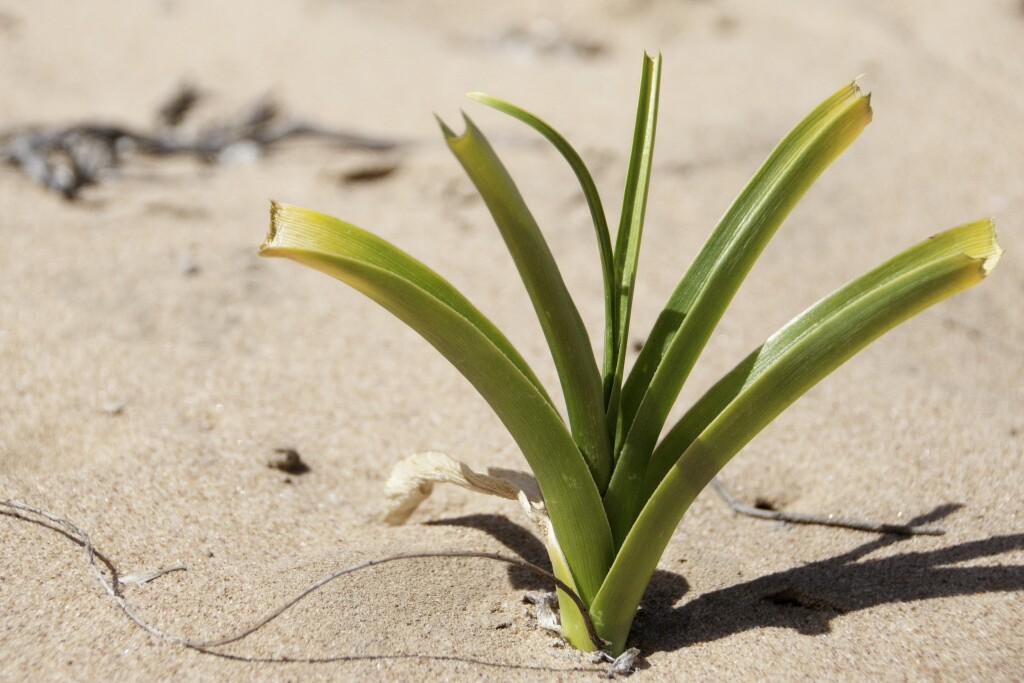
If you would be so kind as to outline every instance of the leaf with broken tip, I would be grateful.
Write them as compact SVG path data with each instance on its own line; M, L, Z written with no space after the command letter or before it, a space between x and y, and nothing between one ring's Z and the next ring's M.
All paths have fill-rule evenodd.
M260 255L285 257L321 271L347 283L401 319L434 346L473 384L513 436L537 479L562 547L574 558L573 577L582 598L591 600L612 561L611 536L599 494L586 463L568 430L533 376L513 360L511 347L474 307L429 268L381 239L336 218L297 207L274 203L271 212L271 230L260 251Z
M644 590L676 526L695 497L742 447L806 391L882 334L924 309L983 280L996 265L1002 252L991 221L983 220L948 230L907 250L826 297L787 324L706 393L665 438L652 459L647 486L654 490L617 554L616 559L592 607L592 616L603 636L623 643Z

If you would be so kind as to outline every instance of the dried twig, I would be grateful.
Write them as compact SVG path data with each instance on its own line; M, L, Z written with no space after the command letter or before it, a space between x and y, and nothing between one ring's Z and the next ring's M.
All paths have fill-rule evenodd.
M185 134L180 127L200 97L199 91L190 85L182 88L158 110L159 129L145 131L121 125L98 122L46 127L31 127L0 131L0 161L14 165L36 182L61 194L69 200L77 197L82 188L98 183L102 176L121 166L127 154L133 152L154 156L182 155L195 157L205 162L222 161L243 147L251 147L261 154L283 141L297 137L312 137L344 147L380 151L393 149L401 143L395 140L362 135L297 119L283 119L276 103L268 99L258 100L235 119L206 127L193 134Z
M190 641L189 647L208 648L221 646L243 639L276 618L313 592L339 577L370 567L401 560L432 558L473 558L494 560L529 570L551 581L571 598L581 613L591 641L599 650L607 645L597 634L586 607L582 600L571 587L546 570L527 561L495 553L468 551L441 551L439 552L417 552L401 553L382 558L370 560L344 568L313 583L279 608L264 617L253 625L233 635L218 640L199 642Z
M571 598L580 610L593 643L600 649L606 645L598 636L584 604L577 594L566 584L549 572L527 561L494 553L466 551L417 552L399 554L360 563L335 572L313 583L287 602L252 625L230 636L212 640L191 640L174 635L156 627L144 620L129 604L121 594L120 586L128 582L129 577L120 578L119 572L111 562L96 551L87 535L81 528L62 518L19 501L0 499L0 506L39 516L54 524L59 531L73 540L85 549L90 567L105 591L128 617L149 634L175 643L190 649L220 655L214 648L242 640L275 619L307 596L339 577L374 566L401 560L428 558L475 558L495 560L529 570L542 576L551 581ZM148 581L170 571L182 569L176 567L158 572L146 573L144 580ZM108 570L109 576L96 564L97 557L101 558ZM134 582L143 582L134 577Z
M143 571L121 576L119 578L119 584L124 585L130 584L141 585L154 580L166 574L177 571L187 571L186 567L179 565L152 571Z
M818 525L843 528L867 532L906 535L942 535L946 532L944 528L932 526L922 526L900 525L842 518L831 514L821 515L766 509L745 504L736 499L719 478L715 477L711 483L713 489L729 506L736 513L762 519L781 521L796 524Z
M608 677L625 674L632 670L637 651L633 647L617 659L602 652L606 644L597 634L585 605L571 588L551 573L527 561L495 553L467 551L416 552L403 553L367 561L347 567L322 578L301 591L291 599L250 626L229 636L212 640L193 640L174 635L150 624L133 609L121 593L121 586L131 583L144 583L170 572L185 569L179 566L153 572L141 572L123 577L112 562L94 548L87 533L66 519L19 501L0 499L0 507L39 516L51 523L53 527L83 547L91 569L106 593L130 619L149 634L178 644L187 648L215 655L223 654L212 649L241 640L259 630L309 595L338 578L363 569L400 560L431 558L474 558L494 560L526 569L549 580L573 600L583 617L588 634L603 660L612 664L607 673ZM935 527L895 525L761 509L741 503L733 496L719 479L712 479L713 489L738 513L756 517L796 523L835 526L879 533L940 535L944 530ZM17 513L7 513L18 518L30 520ZM97 559L107 568L107 574L100 568Z
M200 90L194 84L183 84L157 109L157 118L161 125L169 127L176 127L182 123L202 97Z

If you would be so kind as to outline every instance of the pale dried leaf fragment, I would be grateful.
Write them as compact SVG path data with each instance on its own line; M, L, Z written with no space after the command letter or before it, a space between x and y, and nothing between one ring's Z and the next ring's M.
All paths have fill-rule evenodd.
M467 465L439 451L426 451L409 456L395 465L385 485L387 505L384 521L392 525L401 525L432 492L435 484L444 483L454 484L472 491L512 500L518 499L533 519L536 514L543 514L543 503L536 480L529 474L513 470L495 469L488 470L488 474L477 473Z
M535 616L537 627L562 635L556 592L528 593L523 596L523 601L534 606Z
M613 661L605 677L611 679L618 675L628 675L633 673L635 662L640 653L639 648L633 647L626 650Z
M383 521L392 525L401 525L430 494L437 483L451 483L476 492L518 501L546 546L554 568L554 574L574 593L578 595L576 584L551 522L537 481L530 473L489 467L487 475L477 473L468 466L441 452L428 451L409 456L396 464L384 487L388 507ZM561 624L557 611L557 605L544 605L535 601L539 626L562 634Z
M127 584L142 585L166 574L177 571L186 571L187 567L180 565L153 571L144 571L132 573L118 577L117 583L122 584Z

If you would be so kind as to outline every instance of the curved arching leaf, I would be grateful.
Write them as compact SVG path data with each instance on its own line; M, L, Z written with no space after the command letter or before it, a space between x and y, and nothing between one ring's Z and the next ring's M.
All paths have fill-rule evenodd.
M409 325L443 354L472 384L495 411L521 449L539 483L561 547L572 560L573 577L582 597L589 601L595 594L612 559L611 537L599 494L584 460L565 425L525 365L500 333L460 294L426 266L381 239L336 218L297 207L274 203L271 212L271 230L260 250L260 255L285 257L331 275L363 293Z
M603 384L584 323L570 295L547 243L514 182L481 131L465 116L466 130L459 136L441 123L448 146L464 168L492 214L520 274L538 316L561 382L573 437L581 450L599 490L604 491L610 478L612 465L611 443L605 418Z
M645 587L684 512L717 472L750 440L801 395L876 338L921 310L981 281L995 266L1001 254L991 222L982 221L950 230L910 249L820 301L788 324L707 393L666 440L654 463L669 465L619 549L612 567L590 610L601 636L623 644ZM700 432L690 439L690 430Z
M617 336L617 298L618 284L615 277L614 257L606 215L593 177L579 154L560 133L540 118L507 101L479 92L471 92L467 96L527 124L549 141L568 163L579 181L592 218L598 245L602 271L605 299L604 369L603 373L606 403L611 391L611 382L616 368Z

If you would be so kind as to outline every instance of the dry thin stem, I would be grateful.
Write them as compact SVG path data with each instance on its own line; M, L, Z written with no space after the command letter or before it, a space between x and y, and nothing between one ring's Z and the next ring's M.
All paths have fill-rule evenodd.
M347 567L316 581L281 606L250 626L230 636L212 640L192 640L171 634L150 624L135 611L121 594L121 585L133 582L140 583L185 567L174 567L159 571L139 573L122 577L112 562L94 548L87 533L69 521L46 511L19 501L0 499L0 506L41 517L84 548L91 569L106 593L133 622L149 634L201 652L218 655L223 654L210 649L242 640L269 623L309 595L337 578L366 568L401 560L432 558L469 558L490 559L526 569L551 581L571 598L583 616L589 637L598 650L602 651L606 644L597 634L589 614L580 597L566 584L551 573L527 561L495 553L467 551L411 552L370 560ZM832 517L761 509L740 503L716 477L712 482L713 489L738 513L759 518L805 524L816 524L878 533L939 535L945 532L939 527L897 525L851 520ZM622 673L616 659L608 674ZM97 558L106 566L109 576L98 565ZM16 517L29 520L16 513L11 513Z
M61 517L19 501L0 499L0 506L37 515L58 526L63 533L83 547L86 552L90 567L105 591L129 618L149 634L195 650L204 651L241 640L258 630L312 593L341 576L374 566L400 560L427 558L475 558L495 560L529 570L551 581L574 601L583 616L591 640L600 651L606 643L598 636L584 604L579 596L565 583L549 572L527 561L494 553L467 551L410 552L367 561L341 569L313 583L287 602L252 625L230 636L213 640L192 640L173 635L150 624L135 611L120 593L121 580L115 566L107 558L102 558L111 575L104 574L96 562L96 557L102 557L94 548L87 534L79 527ZM156 574L180 569L176 567Z
M332 581L347 574L374 566L401 560L428 558L474 558L495 560L529 570L551 581L571 598L584 617L585 624L592 642L599 650L607 645L597 634L583 601L568 585L546 570L527 561L495 553L468 551L439 551L437 552L416 552L402 553L366 561L337 571L313 583L279 608L251 626L236 634L217 640L193 643L194 646L207 648L221 646L243 639L268 623L310 594Z
M933 526L898 525L843 518L831 514L821 515L765 509L745 504L735 498L717 476L710 482L714 490L729 506L736 513L762 519L780 521L797 524L818 525L843 528L866 532L905 535L945 535L945 528Z

